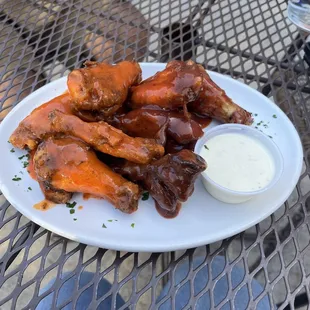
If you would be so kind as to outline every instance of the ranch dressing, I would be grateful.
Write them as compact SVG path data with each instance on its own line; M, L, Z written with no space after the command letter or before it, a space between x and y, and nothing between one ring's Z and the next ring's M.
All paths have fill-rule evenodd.
M206 161L208 166L205 172L209 178L219 185L231 190L247 192L259 190L268 185L273 178L275 173L275 167L273 159L267 148L258 140L242 134L229 133L213 137L203 146L200 154Z

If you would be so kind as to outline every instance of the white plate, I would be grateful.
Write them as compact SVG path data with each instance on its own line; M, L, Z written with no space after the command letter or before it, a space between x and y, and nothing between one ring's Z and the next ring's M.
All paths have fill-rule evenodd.
M272 137L279 147L284 157L284 171L281 179L273 189L266 192L258 198L242 204L231 205L220 202L211 197L204 189L200 179L196 183L194 193L184 205L179 215L173 219L166 219L160 216L155 209L153 200L140 201L138 211L131 215L124 214L113 208L107 201L92 199L84 201L80 195L75 195L72 199L85 208L72 215L64 205L59 205L45 212L39 211L33 208L34 204L42 200L43 196L37 183L30 178L18 157L26 153L16 148L14 153L10 152L12 145L8 143L9 137L20 121L36 107L61 94L66 90L66 76L49 84L34 92L17 105L4 120L0 126L0 148L1 152L0 169L0 189L12 205L29 219L49 230L68 238L87 244L115 250L156 252L190 248L217 241L238 233L263 220L283 204L292 192L299 178L301 171L303 154L300 139L293 125L281 110L263 95L247 86L231 78L213 72L209 72L212 79L237 103L254 114L256 123L262 120L269 123L267 128L259 126L262 130ZM141 64L144 79L165 68L165 64L146 64ZM11 180L16 175L23 179L18 182ZM207 129L217 125L214 120ZM109 222L111 218L119 221ZM107 228L102 227L103 222ZM135 223L133 229L131 223ZM30 186L32 191L27 190Z

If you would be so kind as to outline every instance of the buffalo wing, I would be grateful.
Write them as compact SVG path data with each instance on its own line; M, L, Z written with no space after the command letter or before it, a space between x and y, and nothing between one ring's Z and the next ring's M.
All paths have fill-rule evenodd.
M132 213L137 209L139 196L139 186L128 181L113 171L98 159L95 154L84 142L70 138L58 138L50 137L39 145L34 157L34 166L38 181L46 188L67 193L77 192L88 193L105 199L109 201L117 208L126 213ZM54 202L53 195L49 195L48 198Z
M138 63L134 62L126 61L121 62L116 65L112 65L105 63L88 62L85 63L86 68L78 69L73 70L68 76L67 84L69 92L74 102L74 106L76 110L95 111L102 115L108 116L113 114L124 102L127 98L129 87L138 84L141 80L142 71Z
M51 124L48 117L50 112L56 109L63 112L63 113L70 114L72 113L71 99L68 93L62 95L57 97L33 110L30 115L29 115L19 123L18 127L15 130L10 137L9 141L14 146L21 149L27 149L31 150L35 149L42 139L52 133Z
M123 158L136 163L143 163L143 164L151 162L155 158L159 158L164 155L164 148L152 139L134 138L127 135L120 130L115 128L104 122L90 123L85 122L73 115L68 115L56 110L51 112L49 116L52 126L53 131L77 137L81 139L96 149L104 153L117 157Z

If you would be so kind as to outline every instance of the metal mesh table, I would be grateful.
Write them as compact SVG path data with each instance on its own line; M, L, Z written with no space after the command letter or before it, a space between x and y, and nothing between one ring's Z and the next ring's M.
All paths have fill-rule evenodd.
M86 59L115 62L125 59L166 62L172 59L193 60L203 64L206 68L229 75L257 89L276 103L294 123L302 139L305 153L304 168L298 185L286 203L274 214L254 227L227 240L196 249L161 254L141 253L124 253L91 247L64 239L37 226L19 213L0 194L0 309L34 309L38 303L48 295L53 294L53 308L60 309L69 304L75 305L78 299L88 287L97 286L102 277L113 283L111 290L101 297L94 293L90 309L94 309L110 295L114 303L118 292L126 302L124 309L156 309L169 300L173 310L175 297L188 282L191 286L191 297L184 309L194 309L198 301L209 293L211 308L221 308L230 304L233 309L236 296L243 287L249 288L248 309L254 309L266 295L273 306L282 309L292 309L309 303L310 247L309 217L310 207L309 150L309 116L310 103L309 70L303 56L307 36L287 20L286 0L140 0L126 1L114 0L0 0L0 121L4 118L12 106L37 88L68 73L73 68L80 67ZM60 305L56 301L59 290L72 277L77 285L66 302ZM212 295L217 284L224 278L228 279L226 297L219 304ZM209 280L198 293L193 290L194 279L201 271L209 274ZM179 284L175 285L173 276L179 265L186 263L189 267L189 272ZM218 256L225 257L222 271L212 275L212 265ZM83 286L77 283L82 271L94 272L93 278ZM237 267L245 269L244 276L236 283L232 283L231 277ZM171 282L168 294L161 300L157 300L160 291L170 278ZM252 292L252 285L256 279L263 288L259 295ZM50 288L44 293L40 291L51 279L55 280ZM194 256L200 257L200 262L193 263Z

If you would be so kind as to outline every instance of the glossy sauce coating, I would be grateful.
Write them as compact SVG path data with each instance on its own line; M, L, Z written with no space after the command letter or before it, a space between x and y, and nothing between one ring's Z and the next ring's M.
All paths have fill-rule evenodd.
M36 174L35 174L33 158L36 150L33 150L28 153L29 155L29 163L27 167L27 171L32 179L35 180L37 180Z
M105 63L98 63L87 61L85 64L86 68L76 69L69 74L67 83L69 92L73 100L75 109L78 110L97 111L106 116L114 114L119 107L123 104L127 97L129 87L133 85L138 84L141 80L142 70L137 62L124 61L116 65L112 65Z
M117 157L123 158L138 163L147 163L151 161L155 158L159 158L164 154L164 150L163 146L156 143L155 140L129 137L129 136L105 122L91 123L87 123L73 115L67 115L59 111L54 111L50 113L49 118L52 124L52 128L55 132L67 134L74 136L84 141L96 149L104 153Z
M55 109L62 112L66 114L72 114L71 96L67 93L65 93L57 97L33 110L30 115L23 119L15 130L12 134L9 141L11 142L13 146L23 149L26 148L31 150L35 149L40 141L47 136L54 134L49 119L49 113L55 110Z
M154 138L158 141L164 144L168 136L180 144L186 144L192 141L200 138L203 134L200 124L193 119L185 117L183 112L173 111L168 111L156 109L144 108L134 110L119 118L119 124L120 128L132 136L139 136L147 138ZM209 117L206 123L210 122Z
M163 109L167 109L172 110L180 108L196 99L202 87L202 79L200 71L198 67L192 63L187 63L179 61L172 61L167 64L166 69L145 80L137 86L132 87L132 92L130 100L130 106L134 109L149 105L157 106Z
M39 181L40 182L48 183L50 187L66 191L70 193L75 192L88 193L106 199L112 203L115 207L120 209L124 212L130 213L136 210L140 193L138 186L126 180L119 175L115 173L98 159L95 154L87 145L80 141L70 138L49 138L38 146L34 159L35 167L35 171Z
M252 124L253 120L251 113L247 111L235 103L234 103L232 99L227 96L226 92L215 83L213 81L208 74L204 68L200 65L195 65L199 68L202 79L203 77L202 89L197 99L193 102L189 104L189 111L192 111L200 115L207 116L218 120L224 123L238 123L248 125Z
M194 183L200 172L206 169L206 164L202 157L199 156L188 150L183 150L178 153L166 155L162 158L147 165L138 165L128 162L124 164L115 164L114 169L115 171L127 177L134 182L138 182L142 184L145 189L148 190L156 202L156 207L160 214L168 218L172 218L177 215L180 209L180 202L185 202L194 191Z
M180 202L177 203L175 208L172 212L172 210L168 210L162 207L161 206L156 200L155 202L155 206L158 213L163 217L168 219L172 219L176 217L179 213L181 209L182 205Z
M92 194L88 193L83 193L83 198L84 200L88 200L92 198L95 199L102 199L102 197L96 196Z

